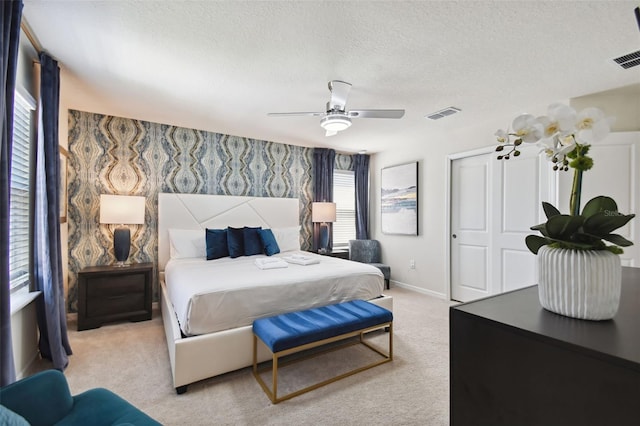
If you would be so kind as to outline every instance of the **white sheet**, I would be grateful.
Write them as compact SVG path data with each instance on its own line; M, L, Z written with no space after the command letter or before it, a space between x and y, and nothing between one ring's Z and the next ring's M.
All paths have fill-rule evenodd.
M318 258L319 264L307 265L289 264L287 268L260 270L254 263L255 259L267 257L263 255L247 256L233 259L225 258L207 261L203 258L193 259L170 259L165 268L166 286L183 333L187 335L205 334L252 324L254 319L335 303L358 299L369 300L382 295L384 283L383 275L378 269L370 265L306 252L288 252L277 256L304 255Z

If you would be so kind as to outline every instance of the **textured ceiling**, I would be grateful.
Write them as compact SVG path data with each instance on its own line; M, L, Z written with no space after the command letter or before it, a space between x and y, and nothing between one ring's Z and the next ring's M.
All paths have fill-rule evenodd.
M338 1L92 1L26 0L23 14L38 41L70 74L128 117L296 145L333 147L342 151L401 149L403 141L420 141L451 128L472 126L479 121L548 103L640 82L640 66L626 71L614 65L611 59L640 49L640 33L632 11L639 1L412 1ZM346 108L405 108L405 117L399 120L355 119L351 128L335 136L326 138L317 117L267 117L267 112L322 111L329 97L327 82L336 78L353 84ZM425 120L425 115L449 106L461 108L463 112L439 121ZM68 106L79 109L89 108L73 98Z

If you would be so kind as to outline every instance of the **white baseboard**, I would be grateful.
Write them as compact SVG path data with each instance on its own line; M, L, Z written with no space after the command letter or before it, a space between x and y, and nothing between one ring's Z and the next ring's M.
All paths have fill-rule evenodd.
M446 294L437 292L420 287L415 286L400 282L395 280L391 280L390 283L393 285L423 294L438 298L444 300L448 299Z

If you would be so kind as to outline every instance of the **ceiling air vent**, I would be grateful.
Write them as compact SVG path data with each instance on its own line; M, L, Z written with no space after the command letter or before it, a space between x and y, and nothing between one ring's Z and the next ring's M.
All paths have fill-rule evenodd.
M449 107L427 115L426 114L425 118L436 120L446 117L461 111L459 108L453 107Z
M622 56L614 59L614 63L615 62L623 68L628 69L640 65L640 50L635 52L628 54Z

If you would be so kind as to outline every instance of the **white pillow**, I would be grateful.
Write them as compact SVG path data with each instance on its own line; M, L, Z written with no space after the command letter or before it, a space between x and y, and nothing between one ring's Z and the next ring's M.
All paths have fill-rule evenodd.
M170 249L170 258L193 258L206 257L206 244L205 229L196 230L174 229L169 229Z
M300 251L300 226L294 226L296 227L278 228L272 228L272 231L277 242L280 252L293 251Z

